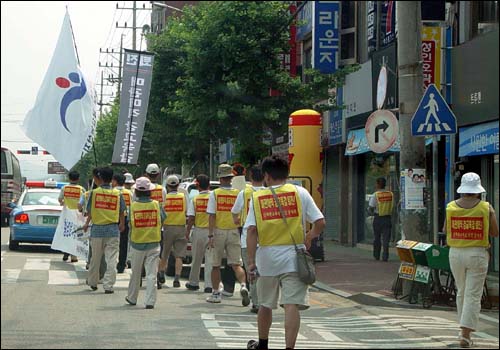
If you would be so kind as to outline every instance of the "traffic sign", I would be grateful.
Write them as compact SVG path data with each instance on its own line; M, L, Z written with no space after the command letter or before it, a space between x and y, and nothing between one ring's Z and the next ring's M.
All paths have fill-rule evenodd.
M368 145L371 150L376 153L383 153L393 146L397 139L399 131L398 121L394 114L387 110L377 110L371 114L367 120L365 127L365 131Z
M442 96L434 84L430 84L427 88L412 119L411 126L413 136L444 135L457 133L457 124L455 116Z

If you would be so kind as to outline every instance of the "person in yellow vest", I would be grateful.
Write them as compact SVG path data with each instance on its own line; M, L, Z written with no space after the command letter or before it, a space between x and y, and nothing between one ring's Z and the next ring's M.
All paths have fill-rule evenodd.
M390 191L385 189L386 185L386 178L381 177L376 180L376 192L371 197L369 203L369 209L370 213L374 214L373 227L374 234L373 255L376 260L380 260L381 247L383 247L382 260L384 261L388 261L389 255L389 245L392 229L392 217L394 197L393 193Z
M158 201L162 206L164 203L166 191L160 183L159 185L160 170L159 166L155 163L147 164L146 171L146 177L150 179L151 182L155 185L155 189L151 190L151 199Z
M124 187L129 190L132 191L133 191L132 187L135 183L133 176L131 173L124 173L125 178Z
M70 183L69 185L65 185L61 190L59 196L59 203L69 209L74 210L78 210L78 204L81 197L85 191L83 187L78 184L80 177L79 173L73 170L69 172L68 176ZM71 254L71 263L78 262L78 258ZM67 261L70 254L64 253L63 257L63 261Z
M125 268L127 264L128 236L129 236L129 221L128 216L132 199L132 192L124 187L125 179L125 175L118 173L113 175L112 186L115 189L119 190L122 195L126 205L125 218L125 231L120 232L119 255L117 267L117 273L124 273Z
M285 337L286 347L293 350L300 326L300 316L299 311L309 308L308 301L308 285L301 281L297 272L297 260L294 240L299 248L310 248L312 240L320 235L325 226L324 216L316 205L312 197L305 188L291 184L286 183L289 173L289 164L287 159L274 155L264 159L261 166L265 184L268 188L254 192L250 201L248 215L244 226L247 230L247 240L248 268L252 277L259 275L257 282L257 292L260 305L258 312L258 327L259 341L250 340L246 347L250 349L268 349L269 333L272 322L272 310L277 308L279 294L281 294L280 304L285 310ZM276 195L287 219L285 224L280 210L274 198ZM312 223L312 228L306 233L306 223Z
M232 188L231 183L233 175L234 176L232 167L228 164L221 164L218 168L218 176L220 180L220 187L210 193L206 211L209 215L209 258L212 265L212 272L211 276L213 289L212 295L207 298L207 302L214 303L221 303L222 298L221 293L217 287L220 283L221 279L221 275L220 268L225 250L227 259L227 264L231 266L241 286L240 291L243 306L248 306L250 302L248 290L246 286L246 277L242 266L240 237L238 229L238 225L233 222L231 210L236 200L239 190Z
M126 206L123 197L119 191L111 188L110 184L113 176L113 170L108 167L98 169L98 174L102 182L100 187L91 191L87 208L88 214L83 230L86 232L89 227L90 221L92 221L92 225L90 233L90 245L92 249L92 253L87 282L92 290L97 290L97 285L99 278L99 267L103 253L104 254L107 266L103 279L103 287L106 294L110 294L114 293L113 287L116 281L116 268L118 257L119 237L119 233L125 229L124 216L126 210Z
M179 279L182 271L183 263L183 259L186 254L187 240L185 234L187 203L187 199L184 194L177 191L180 181L176 175L169 175L166 181L167 189L167 193L165 197L164 208L167 217L163 223L163 247L159 267L159 274L158 289L160 289L162 283L165 283L165 272L170 254L172 250L175 258L175 275L173 285L174 288L180 288L180 283Z
M161 228L166 216L165 212L158 202L150 198L151 192L155 187L147 177L141 177L137 179L135 189L135 196L136 200L131 203L129 212L131 233L130 237L132 266L132 272L128 288L128 293L124 300L131 305L136 305L141 282L141 274L142 266L145 265L146 278L147 279L145 305L146 309L153 309L156 301L157 291L156 284L157 270L160 252Z
M210 181L207 175L201 174L196 177L196 181L199 192L192 200L189 200L187 213L188 219L186 230L186 240L191 236L192 248L192 256L193 258L190 271L189 280L186 284L186 288L190 290L199 290L199 278L201 265L204 257L205 257L204 277L205 293L212 293L211 273L212 269L207 252L209 228L209 216L206 212L210 191Z
M463 175L461 181L461 186L457 189L457 193L461 194L461 198L448 204L446 210L446 219L442 232L446 232L447 244L450 248L449 259L451 270L454 277L457 290L456 301L459 322L461 330L460 335L460 347L467 348L473 345L471 333L477 330L478 320L481 308L481 299L488 268L489 257L490 237L498 237L499 230L494 209L489 203L481 200L481 193L485 192L478 174L470 172Z
M256 313L258 312L258 298L257 294L256 283L250 281L247 256L247 230L244 226L249 209L250 200L254 192L264 189L263 182L264 178L260 167L258 166L251 167L249 172L251 184L239 193L235 203L231 211L232 213L234 222L240 227L242 227L242 234L240 238L243 264L247 274L247 280L249 281L252 304L251 312Z

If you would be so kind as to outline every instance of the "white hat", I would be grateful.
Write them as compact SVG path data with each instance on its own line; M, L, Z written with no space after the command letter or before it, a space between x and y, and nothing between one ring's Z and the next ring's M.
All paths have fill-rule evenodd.
M134 184L135 182L133 178L133 175L130 173L126 173L124 174L125 178L125 183L128 184Z
M486 190L482 187L481 182L480 176L478 174L471 172L470 172L463 175L461 181L461 186L457 189L457 193L467 193L474 194L486 192Z
M147 177L139 177L136 182L135 189L139 191L150 191L154 189L155 189L156 186L153 184L151 182Z
M180 182L178 177L175 175L169 175L166 180L166 184L170 186L177 186L179 183Z
M221 164L220 166L219 164L217 175L218 178L230 177L234 177L233 169L231 165L227 164Z
M151 174L159 174L160 170L158 165L155 163L150 163L152 164L148 164L146 168L146 173Z

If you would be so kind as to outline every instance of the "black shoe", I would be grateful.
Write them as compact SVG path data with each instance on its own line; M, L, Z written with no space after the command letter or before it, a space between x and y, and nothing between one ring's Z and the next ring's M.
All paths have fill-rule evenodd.
M123 274L124 273L124 269L117 269L117 273L119 274Z
M127 268L129 268L130 270L131 266L131 262L129 259L126 264L127 264Z
M162 272L158 272L157 277L159 283L163 284L167 281L165 279L165 275L164 271L160 271Z
M86 266L86 270L89 270L89 263L87 263Z
M214 290L210 287L207 287L204 289L204 293L210 293L210 295L213 291Z
M173 285L174 288L179 288L180 286L180 282L178 280L174 280Z
M154 307L154 305L146 305L145 308L148 309L153 309Z
M247 349L258 349L259 347L259 342L254 340L249 340L251 341L248 341L247 345Z
M90 287L92 291L95 291L99 288L96 286L88 286Z
M67 261L69 257L69 256L70 255L65 253L63 256L62 260L65 261Z
M187 284L185 285L188 290L190 290L194 291L199 290L199 286L192 285L188 282L189 283L185 283Z
M253 305L250 311L253 313L258 314L259 308L260 307L258 307L254 305Z
M157 287L158 291L160 289L162 289L162 285L158 279L157 282Z
M131 305L134 306L137 304L132 302L127 298L129 297L125 297L126 302Z
M105 290L105 294L112 294L115 292L112 290Z

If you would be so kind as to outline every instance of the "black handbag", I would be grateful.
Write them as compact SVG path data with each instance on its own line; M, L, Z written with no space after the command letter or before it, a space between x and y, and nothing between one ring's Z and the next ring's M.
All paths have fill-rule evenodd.
M295 241L293 236L290 230L289 231L295 248L297 259L297 270L300 280L306 284L311 285L315 283L316 279L316 273L314 265L314 260L310 253L306 249L302 248L298 248ZM270 187L272 193L275 201L280 211L283 220L289 229L285 214L277 196L274 189Z

